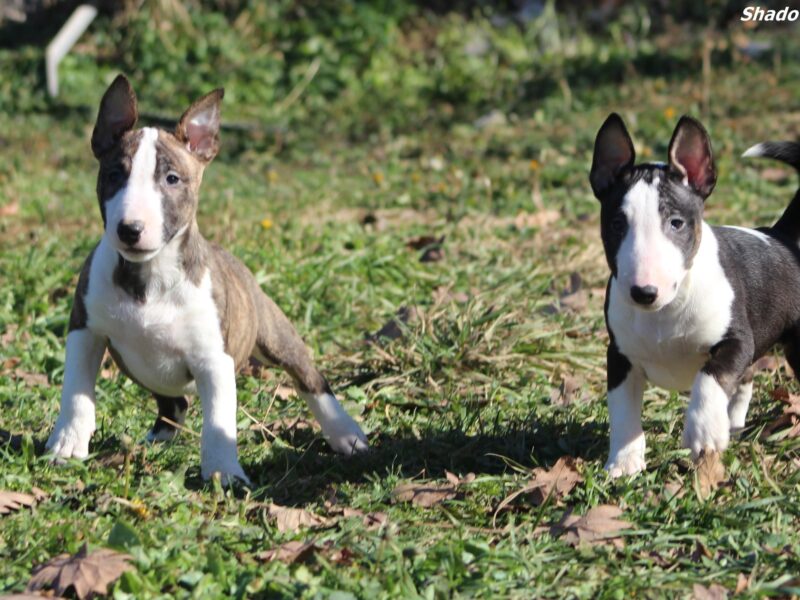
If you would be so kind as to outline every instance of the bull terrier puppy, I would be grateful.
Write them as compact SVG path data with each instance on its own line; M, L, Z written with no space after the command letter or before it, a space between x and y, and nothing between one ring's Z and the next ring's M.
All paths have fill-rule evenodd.
M610 272L604 311L610 340L607 352L607 380L610 429L610 453L605 467L612 477L635 474L645 468L645 438L641 423L642 396L647 381L671 390L691 391L682 440L695 458L704 450L722 451L729 445L730 431L742 428L752 393L752 363L780 342L785 349L787 361L800 375L800 193L778 222L770 228L712 227L703 220L704 203L716 184L716 172L709 137L700 122L685 116L678 122L669 145L668 164L636 164L633 144L621 117L612 113L597 133L590 176L591 187L601 204L601 235ZM763 144L748 151L747 156L772 156L800 166L797 144Z
M236 441L236 371L251 358L283 368L293 379L297 389L322 427L324 437L336 451L347 455L367 449L366 438L359 426L340 406L324 376L317 370L305 345L283 312L259 287L251 273L239 260L201 235L195 218L203 172L219 150L221 88L197 100L182 116L174 132L149 127L134 129L138 116L136 96L126 77L119 75L103 96L90 144L99 164L97 192L105 233L82 267L69 322L61 410L46 447L58 458L86 458L95 424L95 380L106 347L122 372L155 395L159 415L147 438L166 441L177 433L173 423L182 423L188 406L185 394L198 393L202 407L201 472L205 479L218 471L226 483L237 479L249 481L238 461Z

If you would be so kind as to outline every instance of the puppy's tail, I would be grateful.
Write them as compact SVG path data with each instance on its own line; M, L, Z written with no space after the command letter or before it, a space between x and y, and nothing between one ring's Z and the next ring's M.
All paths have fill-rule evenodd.
M800 173L800 143L790 142L776 142L772 141L757 144L748 149L742 156L747 157L758 157L771 158L785 163L791 166ZM800 243L800 188L780 218L772 228L783 233L796 241Z

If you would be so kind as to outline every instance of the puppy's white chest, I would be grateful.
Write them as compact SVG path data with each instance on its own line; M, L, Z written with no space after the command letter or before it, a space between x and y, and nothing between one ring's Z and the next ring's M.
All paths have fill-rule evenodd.
M86 297L87 327L107 338L110 346L131 376L150 391L169 396L178 396L195 391L191 371L203 358L221 351L224 347L215 305L211 293L210 279L207 274L198 287L187 280L180 281L168 290L145 298L145 302L139 302L111 282L101 268L92 268Z
M626 292L613 279L609 293L608 321L619 350L633 364L643 368L648 380L661 387L682 391L690 389L697 373L708 359L710 348L723 339L730 325L734 293L718 260L716 239L709 228L704 227L704 238L683 288L674 301L657 312L648 312L635 307L622 295Z

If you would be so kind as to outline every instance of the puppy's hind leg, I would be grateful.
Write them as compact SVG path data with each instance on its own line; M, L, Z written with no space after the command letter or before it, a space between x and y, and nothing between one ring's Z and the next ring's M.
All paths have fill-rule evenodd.
M158 404L158 415L153 426L146 436L146 442L157 442L168 441L174 438L179 431L175 424L183 425L188 407L188 401L183 397L169 397L153 394Z
M288 372L293 379L298 392L308 405L321 427L325 439L336 452L348 455L368 450L367 438L359 426L337 401L327 381L316 367L305 344L281 310L263 293L258 294L259 323L255 355L260 361L276 364Z
M752 396L754 370L751 365L745 372L739 380L737 385L729 401L728 408L728 414L730 422L730 429L731 433L737 433L743 429L745 425L746 416Z

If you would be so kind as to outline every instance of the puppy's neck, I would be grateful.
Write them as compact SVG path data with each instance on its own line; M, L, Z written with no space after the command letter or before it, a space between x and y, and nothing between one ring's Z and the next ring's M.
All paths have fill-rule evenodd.
M139 303L145 303L163 296L186 279L198 285L204 271L205 241L199 232L196 222L192 221L169 241L152 259L142 262L131 262L117 252L117 262L112 276L114 284L120 288Z

